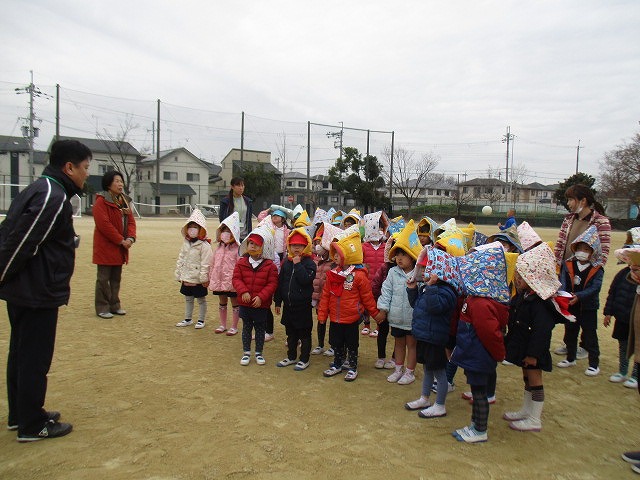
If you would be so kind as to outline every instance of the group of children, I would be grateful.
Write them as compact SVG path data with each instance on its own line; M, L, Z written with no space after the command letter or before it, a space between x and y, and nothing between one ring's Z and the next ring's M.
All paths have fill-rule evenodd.
M235 335L242 317L242 365L248 365L252 360L251 343L255 338L253 357L258 365L265 365L264 341L273 303L287 334L287 356L276 365L302 371L309 366L310 356L323 354L334 358L323 374L327 378L346 372L344 379L350 382L357 379L360 335L376 337L378 349L375 368L393 370L386 381L403 385L414 383L416 364L421 363L424 372L420 398L404 405L424 419L446 416L445 400L457 367L462 367L471 388L472 414L470 424L452 432L456 440L473 443L486 441L489 405L495 401L496 363L504 361L521 367L524 381L522 408L502 415L514 431L540 431L544 398L542 371L551 371L550 341L556 323L565 323L566 359L558 363L559 367L574 366L581 328L583 348L588 352L589 366L584 374L594 376L599 374L599 349L596 331L599 292L602 285L603 262L598 232L591 226L569 244L573 255L563 263L559 276L554 253L526 221L485 237L472 226L458 227L453 218L440 225L426 215L417 225L400 217L390 220L383 211L366 214L317 209L312 220L300 206L292 211L275 204L259 216L260 224L241 240L237 212L224 219L216 231L214 253L208 239L204 216L196 209L181 230L185 239L177 261L176 276L186 300L185 318L177 326L190 326L196 298L200 307L196 328L205 327L207 290L219 296L220 324L214 332ZM605 327L615 317L614 337L620 340L620 370L611 381L630 381L626 358L629 317L636 290L635 278L622 271L613 282L605 310ZM317 317L317 346L312 349L313 309ZM386 344L389 332L394 340L392 359L386 356ZM227 323L228 301L233 311L231 327ZM325 343L327 320L329 324L328 348ZM637 380L637 367L631 377Z

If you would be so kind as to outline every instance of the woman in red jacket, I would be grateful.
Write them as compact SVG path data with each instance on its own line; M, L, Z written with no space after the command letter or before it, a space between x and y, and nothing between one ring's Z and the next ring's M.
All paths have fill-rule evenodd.
M117 171L109 171L103 175L102 184L104 191L97 194L95 203L93 207L93 214L95 225L93 241L93 263L97 265L97 278L95 292L95 309L98 316L105 319L112 318L114 314L125 316L126 312L121 306L119 295L121 281L122 265L128 263L128 252L135 241L136 235L136 225L130 204L131 199L123 193L124 187L124 180L122 174Z

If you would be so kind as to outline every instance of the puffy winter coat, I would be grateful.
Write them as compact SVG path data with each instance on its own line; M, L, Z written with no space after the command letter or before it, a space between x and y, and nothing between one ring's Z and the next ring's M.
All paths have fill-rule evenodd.
M376 274L371 281L371 286L373 295L376 300L380 297L382 289L382 285L387 276L389 271L395 264L385 262L380 268Z
M339 274L340 266L329 271L323 288L318 310L318 323L325 323L328 317L334 323L348 324L358 322L365 312L374 317L379 314L371 289L365 267L351 265L347 269L354 267L346 277Z
M369 242L362 242L363 257L363 261L367 268L369 273L369 280L371 281L375 276L377 272L385 262L385 243L380 243L377 249Z
M273 261L269 259L263 259L261 263L254 269L250 263L248 254L240 257L234 269L232 284L237 293L238 301L238 305L242 306L251 307L251 302L254 297L258 296L262 302L260 308L269 308L274 294L278 285L278 274L277 269ZM248 303L243 302L242 297L243 293L250 293L251 299Z
M455 290L451 286L439 280L435 285L423 285L418 288L407 288L409 303L413 307L412 328L412 334L417 340L437 345L447 345L449 337L451 318L456 305L457 297Z
M176 265L175 276L177 281L198 284L203 284L209 282L209 274L212 252L209 242L205 240L200 240L190 241L185 239L179 254Z
M209 271L209 290L216 292L231 292L235 291L232 284L233 272L238 259L238 244L234 243L228 244L221 242L213 253Z
M552 371L552 361L549 349L556 316L555 310L549 301L545 301L537 295L532 293L525 297L522 293L512 299L509 316L508 331L505 338L506 354L506 360L517 366L522 366L526 356L537 358L537 366L531 368L537 368L546 371Z
M632 282L628 277L630 270L628 266L618 272L615 276L610 286L603 312L603 314L612 316L618 321L629 324L630 319L630 314L636 295L637 284Z
M92 213L94 218L95 225L93 241L93 264L114 266L128 264L129 250L122 246L121 242L127 238L136 239L136 222L132 212L125 213L113 202L110 192L102 192L97 194Z
M603 269L599 266L594 267L590 266L583 287L578 290L574 284L574 277L578 272L574 260L567 260L563 265L560 277L562 289L570 293L575 294L578 298L578 303L570 308L571 313L575 313L584 310L597 310L599 307L599 295L602 285L604 273Z
M67 304L70 296L70 280L73 273L75 260L75 247L72 215L73 209L69 201L70 197L81 192L68 176L58 169L48 165L43 172L43 176L28 186L17 195L10 206L5 219L0 226L0 298L18 305L34 308L54 308Z
M409 276L398 266L394 266L389 271L386 280L382 283L381 294L377 302L378 309L387 311L387 319L390 326L410 331L412 327L412 322L413 310L409 303L406 284Z
M463 304L457 329L456 344L452 354L451 361L466 370L477 372L489 373L494 372L498 361L504 360L505 350L503 331L507 326L509 315L509 307L487 297L468 296Z
M276 306L280 307L283 302L287 306L291 306L310 305L313 292L313 282L316 272L316 266L314 261L308 256L303 256L300 262L295 265L292 260L287 259L282 265L278 281L278 288L275 293L274 300Z
M315 277L313 281L313 288L312 301L317 305L320 299L322 292L323 287L326 280L326 275L329 270L336 266L332 261L328 259L324 260L316 257L317 262L317 266L316 273Z

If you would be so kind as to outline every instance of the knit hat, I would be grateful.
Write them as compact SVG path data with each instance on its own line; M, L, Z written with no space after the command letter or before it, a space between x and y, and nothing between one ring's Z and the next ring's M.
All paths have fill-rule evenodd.
M265 224L259 225L250 232L250 233L242 242L239 249L239 255L241 256L247 253L247 245L249 240L254 241L254 236L259 236L262 240L262 258L273 260L275 255L274 229L267 223L263 223Z
M388 218L383 211L378 211L363 216L364 226L364 234L362 240L367 242L372 241L379 241L383 239L384 235L380 235L381 230L386 233L389 223Z
M519 253L523 253L523 250L518 234L516 226L514 225L504 230L494 234L489 237L487 241L489 243L499 240L503 240L508 242L516 248Z
M557 277L555 256L550 248L545 242L522 254L520 254L516 262L516 270L533 291L540 297L545 300L553 296L557 292L561 285Z
M507 279L507 269L504 251L500 244L494 243L488 248L474 251L465 256L457 257L456 260L465 292L469 295L481 297L491 298L501 303L508 303L510 300L510 294Z
M589 261L594 266L602 264L601 251L601 244L597 229L595 225L591 225L570 244L571 251L575 253L578 243L585 243L593 250Z
M200 232L198 236L199 240L204 240L207 236L206 218L200 209L195 208L192 212L190 216L182 227L181 232L182 236L185 237L187 236L187 225L192 222L197 224L200 228Z
M294 227L300 227L312 225L308 214L304 209L296 219L295 219L294 223Z
M530 225L527 221L524 221L517 226L517 231L520 242L523 250L526 251L530 249L534 246L542 242L541 238Z
M402 216L398 216L394 218L389 220L389 225L387 229L387 232L391 235L395 233L399 233L404 228L406 224L404 219Z
M409 221L403 230L395 236L395 245L389 250L388 255L384 257L389 260L396 254L397 250L402 250L415 260L417 260L418 256L422 250L422 247L415 229L415 225L413 220L409 220Z
M311 223L314 225L321 224L324 222L330 222L330 218L327 212L321 208L316 208L316 209Z
M431 273L435 273L438 278L452 286L459 295L462 291L462 284L459 272L455 258L446 252L437 248L427 245L422 250L418 257L416 269L413 277L417 280L427 280Z
M337 262L342 266L361 264L363 261L363 254L359 231L356 229L349 228L338 235L334 241L330 245L330 254L332 258L336 256L338 257Z
M640 266L640 245L635 245L628 248L617 249L614 253L616 257L623 262L631 266Z
M225 226L228 228L232 235L235 242L239 247L240 243L240 230L239 215L237 211L234 211L233 213L224 219L216 230L216 242L220 242L221 227Z

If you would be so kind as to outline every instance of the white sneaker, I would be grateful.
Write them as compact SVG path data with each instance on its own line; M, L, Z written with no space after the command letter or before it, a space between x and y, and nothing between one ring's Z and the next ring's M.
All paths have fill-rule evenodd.
M554 350L554 354L559 355L566 355L567 353L567 349L565 345L562 345Z
M621 383L627 381L626 376L625 376L620 373L615 373L609 377L609 381L615 383Z
M509 427L514 430L523 431L534 431L536 432L541 431L542 428L540 419L536 420L531 417L527 417L527 418L511 422L510 421Z
M623 383L623 386L628 388L637 389L638 387L638 380L632 377L628 379Z
M562 368L566 368L574 366L576 366L576 361L569 361L565 359L555 364L559 367Z
M325 351L323 347L317 346L311 352L312 355L317 355L321 354Z
M385 361L383 369L395 369L395 362L392 360L387 360L389 361Z
M431 404L430 400L426 399L425 398L421 396L419 399L412 401L406 403L404 408L410 411L421 410L427 408L431 406Z
M304 370L309 366L309 362L308 362L298 361L294 367L295 372L296 371L300 371Z
M422 418L435 418L442 417L446 416L446 410L445 406L435 403L435 404L419 412L418 416Z
M267 362L266 361L262 355L256 355L255 360L256 358L256 363L259 365L263 365Z
M578 347L576 353L576 359L579 360L588 358L589 354L588 353L584 348L580 347Z
M329 348L324 351L323 355L329 357L333 357L334 355L334 350L331 348Z
M415 376L413 371L407 370L406 370L402 376L398 381L397 383L401 385L407 385L413 383L415 380Z
M403 367L399 369L397 369L391 374L387 377L387 381L391 383L395 383L399 381L400 379L404 374L404 369Z
M459 441L469 443L474 443L485 442L489 439L486 431L482 432L476 430L474 426L466 426L461 429L456 430L451 434Z
M185 327L189 326L193 324L193 322L194 321L185 319L181 321L176 324L176 327Z
M379 369L384 369L385 359L378 358L375 363L374 366L374 368Z
M584 373L588 376L597 376L600 372L600 371L599 367L591 367L591 366L587 368Z
M240 364L244 366L249 365L250 361L250 354L246 353L241 357Z
M205 327L205 322L197 321L195 327L195 329L201 329Z

